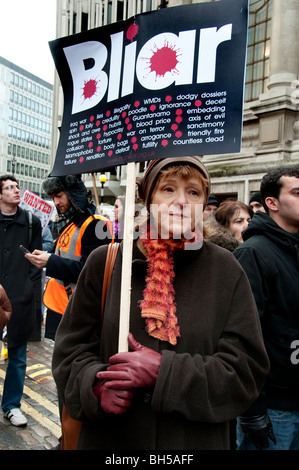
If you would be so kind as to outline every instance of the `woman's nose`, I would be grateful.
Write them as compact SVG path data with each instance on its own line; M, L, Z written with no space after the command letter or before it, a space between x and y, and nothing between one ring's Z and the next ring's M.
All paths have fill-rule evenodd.
M174 203L176 204L183 205L187 203L186 193L185 192L183 188L179 188L181 189L178 189L175 197Z
M244 221L242 228L242 232L243 231L248 227L249 223L248 221Z

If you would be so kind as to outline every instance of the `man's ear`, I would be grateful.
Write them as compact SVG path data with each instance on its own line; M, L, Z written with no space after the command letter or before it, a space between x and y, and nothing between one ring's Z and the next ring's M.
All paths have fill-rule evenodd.
M279 204L279 202L277 198L273 197L267 197L265 200L265 202L269 210L273 210L271 211L277 212Z

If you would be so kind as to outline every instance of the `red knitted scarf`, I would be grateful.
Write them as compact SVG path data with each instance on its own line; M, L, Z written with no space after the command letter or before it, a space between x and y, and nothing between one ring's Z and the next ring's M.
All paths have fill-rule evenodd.
M180 331L176 314L175 293L173 286L174 275L174 266L173 255L175 251L184 249L185 241L180 240L152 238L147 227L142 227L140 239L146 252L148 267L146 282L146 286L143 293L143 299L140 303L141 313L142 317L146 319L147 330L150 335L163 341L168 341L173 345L177 344L177 339L180 335Z

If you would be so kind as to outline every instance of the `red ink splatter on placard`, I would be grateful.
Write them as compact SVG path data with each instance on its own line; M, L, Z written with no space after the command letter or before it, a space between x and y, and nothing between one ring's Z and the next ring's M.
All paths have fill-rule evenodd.
M174 132L175 131L178 129L178 125L176 124L172 124L171 128Z
M182 136L182 132L181 131L177 131L175 134L176 137L179 138Z
M140 102L138 101L139 100L135 101L134 105L136 109L137 108L140 106Z
M117 139L120 141L122 137L122 135L120 132L117 136Z
M176 111L176 115L182 115L183 111L181 109L177 109Z
M168 140L164 139L163 139L161 143L163 147L166 147L168 144Z
M95 116L91 116L90 118L90 122L93 122L95 118L93 117Z
M165 99L166 102L168 103L172 101L172 97L169 95L167 95Z
M177 116L175 120L178 124L179 123L182 121L182 117L178 116L178 118Z
M150 108L151 111L154 112L156 108L156 105L151 105Z
M165 41L165 45L160 48L156 48L152 55L149 59L149 64L150 72L154 72L157 77L164 77L167 72L174 73L178 73L177 66L179 62L178 57L178 52L173 46L169 45L167 41Z
M195 104L196 107L200 107L202 103L200 100L196 100L194 104Z
M84 162L84 158L82 155L79 159L79 162L82 163Z
M135 36L137 35L138 31L138 26L135 22L128 27L126 34L126 39L130 40L132 42Z
M85 100L88 98L90 98L89 99L93 97L97 91L98 82L94 79L91 79L87 81L84 81L83 92L83 94L82 94Z
M79 129L81 132L84 130L84 126L82 124Z
M136 151L138 148L138 144L135 143L133 146L133 150Z
M93 142L89 142L88 147L91 148L93 147Z
M113 155L113 151L111 150L109 150L108 153L108 157L111 157Z

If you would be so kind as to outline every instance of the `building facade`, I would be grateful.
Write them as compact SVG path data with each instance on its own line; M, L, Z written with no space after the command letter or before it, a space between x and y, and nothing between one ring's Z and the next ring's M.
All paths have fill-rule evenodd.
M299 38L298 34L299 14L299 0L249 0L249 19L247 61L244 100L242 148L240 153L204 156L197 152L209 170L212 178L212 192L222 200L229 197L248 203L251 194L259 189L261 178L270 169L283 165L299 165ZM57 0L57 37L65 36L130 17L135 14L160 8L192 3L192 0ZM57 74L54 84L53 139L52 163L54 161L59 135L58 129L62 121L63 103L62 92ZM108 179L105 185L105 197L109 199L125 192L126 167L119 167L114 174L107 174ZM93 189L90 176L86 175L86 185ZM142 172L144 167L137 166L137 172ZM96 186L100 192L100 182L96 180ZM197 4L210 0L197 0ZM226 73L234 73L230 69Z
M51 166L52 105L53 93L53 86L45 81L1 57L0 58L0 174L12 174L18 179L21 189L27 189L41 196L41 182L49 173Z

